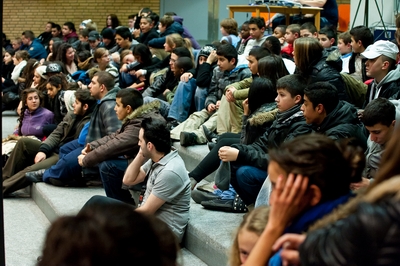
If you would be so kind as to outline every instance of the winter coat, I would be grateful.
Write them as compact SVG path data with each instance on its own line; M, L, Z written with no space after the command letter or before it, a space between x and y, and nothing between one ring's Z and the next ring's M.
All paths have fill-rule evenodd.
M274 121L267 131L256 141L250 145L238 144L231 145L239 150L239 153L236 162L240 164L253 166L262 169L267 169L269 160L268 153L269 149L279 147L280 144L284 142L292 139L297 136L307 134L312 132L311 127L305 123L303 113L300 109L300 104L282 113L276 115L280 117L274 120Z
M50 156L53 152L58 153L60 147L66 143L73 140L78 138L81 131L84 125L89 121L91 116L92 110L87 110L84 117L75 115L72 111L68 112L65 116L62 122L58 124L56 129L52 132L40 146L39 148L39 152L45 152L46 156Z
M114 132L121 126L121 122L118 119L116 114L114 110L115 105L116 95L120 88L114 87L99 101L93 112L91 116L90 124L87 135L86 139L86 143L88 143L101 138Z
M178 34L182 35L184 31L182 26L179 22L175 22L175 20L170 26L166 28L166 30L162 33L161 33L159 38L155 38L151 40L148 42L148 46L155 48L163 48L166 40L166 36L174 33L178 33Z
M112 134L107 135L102 138L89 143L91 150L83 159L83 167L93 167L99 163L111 159L115 159L120 156L124 156L125 158L130 159L135 157L140 148L138 144L139 138L139 131L141 127L142 120L148 117L151 117L159 119L163 119L158 110L160 105L160 101L154 101L139 107L126 117L123 121L122 127Z
M247 65L238 65L233 70L229 71L221 71L219 67L216 67L213 72L211 83L209 89L208 95L205 101L206 108L211 104L216 104L217 101L221 99L226 87L230 84L240 81L251 76L251 73Z
M141 33L139 37L136 40L140 43L147 45L148 45L149 41L151 41L153 39L158 38L160 37L156 29L154 28L151 29L151 30L145 33Z
M35 136L40 139L44 138L43 131L43 126L54 123L54 114L46 108L40 107L35 110L31 112L27 109L25 110L21 128L21 132L19 132L19 127L14 133L18 135L20 134L24 136Z
M39 60L48 58L47 57L47 51L38 39L34 39L30 45L25 47L25 50L27 50L30 56L30 58L33 58Z

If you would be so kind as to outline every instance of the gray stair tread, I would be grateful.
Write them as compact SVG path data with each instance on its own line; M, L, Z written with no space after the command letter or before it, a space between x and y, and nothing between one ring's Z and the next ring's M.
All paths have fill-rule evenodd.
M207 264L205 263L185 248L182 248L180 252L180 254L181 258L177 261L180 263L181 261L181 265L186 266L206 266Z

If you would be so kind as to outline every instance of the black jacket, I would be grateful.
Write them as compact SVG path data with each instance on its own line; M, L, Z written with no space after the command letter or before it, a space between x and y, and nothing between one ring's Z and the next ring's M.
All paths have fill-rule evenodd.
M140 43L147 45L149 41L155 38L159 38L159 35L155 28L152 28L151 30L145 33L141 34L140 35L136 40Z
M300 254L301 265L307 265L311 266L316 265L372 265L399 265L400 259L400 202L392 198L387 198L375 204L367 203L361 203L353 214L326 227L308 233L307 238L299 248Z
M210 86L214 68L218 66L217 65L216 63L210 65L209 63L204 62L203 64L198 66L196 70L196 85L201 88L207 88Z
M315 132L323 134L335 140L354 137L358 140L366 147L367 136L365 135L364 126L360 121L357 115L357 109L351 104L347 102L343 101L339 101L338 105L333 111L328 114L320 125L313 125L313 129Z

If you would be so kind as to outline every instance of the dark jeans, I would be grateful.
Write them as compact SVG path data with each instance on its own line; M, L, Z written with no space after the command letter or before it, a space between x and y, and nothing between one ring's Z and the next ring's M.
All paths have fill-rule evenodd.
M123 202L115 199L103 196L97 195L95 195L90 198L81 209L80 212L86 209L97 208L100 206L111 205L125 205L127 204ZM130 206L134 209L135 208L131 205L128 206Z
M122 201L131 204L135 203L129 191L125 189L122 189L122 181L125 171L128 166L128 159L120 159L110 160L104 161L98 165L102 182L107 196L108 197Z
M251 166L244 166L231 163L231 184L239 195L242 200L248 205L255 203L256 199L261 188L267 176L267 171Z
M218 169L220 164L220 160L218 154L219 149L223 146L229 146L240 142L240 134L230 133L225 133L220 135L217 142L215 146L198 165L194 170L189 173L189 176L193 178L198 182L199 182L213 172Z

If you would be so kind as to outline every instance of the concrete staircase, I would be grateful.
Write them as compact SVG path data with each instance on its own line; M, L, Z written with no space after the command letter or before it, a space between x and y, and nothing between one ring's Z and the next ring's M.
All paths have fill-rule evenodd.
M45 232L51 221L62 215L76 214L87 200L94 195L105 195L103 188L61 188L42 183L38 183L32 185L28 190L32 198L23 199L5 199L5 217L6 253L7 265L34 265L36 257L40 254L40 250ZM183 242L184 246L181 253L180 264L193 266L200 265L227 265L228 257L228 253L233 237L235 231L242 219L243 214L226 213L206 210L200 205L192 201L190 211L190 219ZM34 247L30 252L30 259L23 261L13 257L21 255L18 252L18 235L9 228L13 228L12 216L25 217L27 214L12 207L17 200L22 205L21 201L32 210L34 210L34 215L30 214L29 220L25 220L25 225L20 226L26 230L30 230L32 224L41 227L30 234L35 242L27 246ZM200 161L208 152L207 145L202 145L185 148L186 147L180 147L179 143L173 143L184 160L188 171L194 169ZM13 118L14 122L15 116L8 117L3 114L3 127L10 125L9 120ZM206 180L213 181L213 175L209 175ZM5 134L3 129L3 137L11 133ZM14 214L10 215L11 209Z

